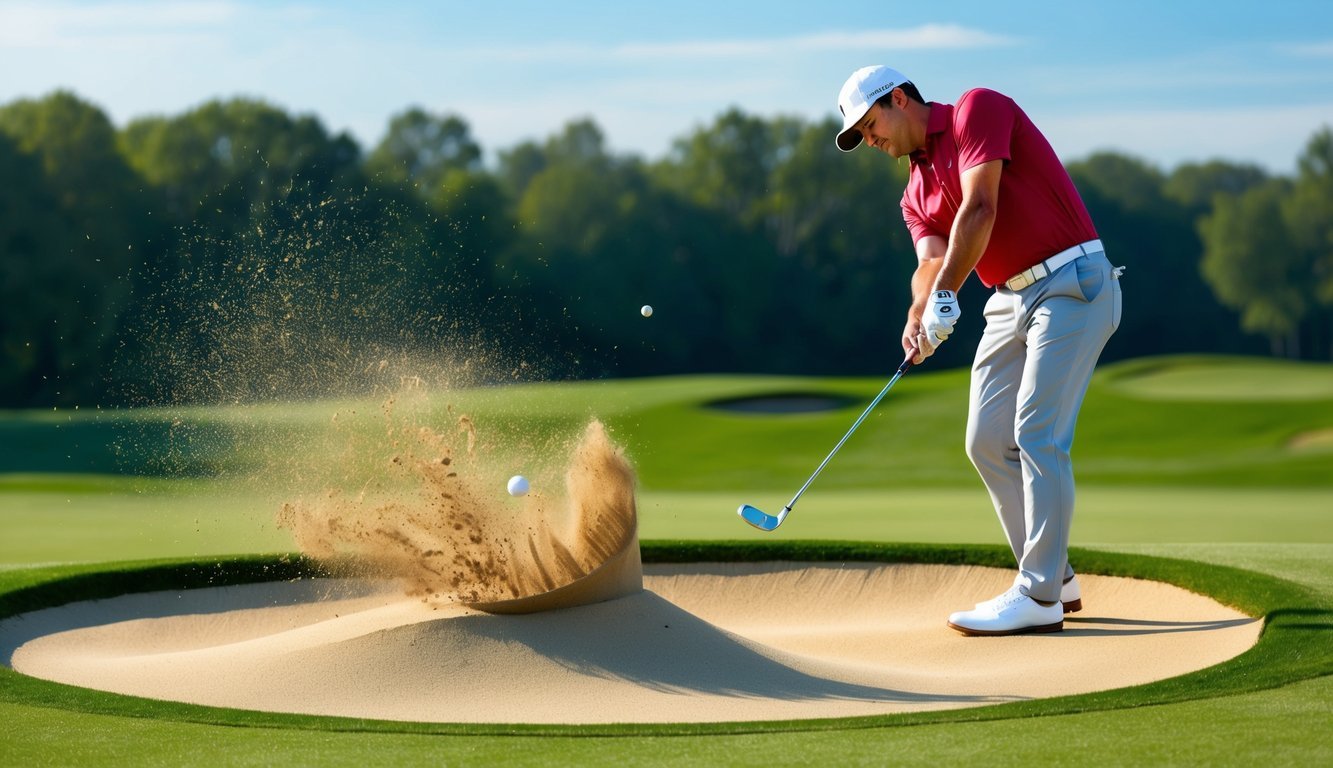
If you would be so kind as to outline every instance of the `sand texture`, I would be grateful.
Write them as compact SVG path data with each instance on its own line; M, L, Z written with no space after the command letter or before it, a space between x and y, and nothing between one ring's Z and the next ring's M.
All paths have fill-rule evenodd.
M518 615L501 615L405 595L400 581L331 579L131 595L37 611L0 622L0 660L25 674L79 686L154 698L257 710L413 721L508 723L712 722L833 717L962 707L1123 687L1182 674L1233 658L1256 643L1262 623L1199 595L1158 582L1082 575L1085 610L1069 617L1061 634L997 638L966 638L945 627L946 615L1006 589L1012 574L999 569L928 565L767 563L656 565L643 567L643 589L590 604Z
M503 485L487 468L496 461L478 451L476 430L470 418L463 415L452 433L388 418L385 468L375 482L355 493L335 485L282 506L277 520L305 555L360 575L401 580L409 594L442 604L464 603L496 613L523 613L623 596L641 590L634 471L620 448L611 441L600 421L592 420L570 450L561 493L536 491L517 501L498 491ZM384 412L391 416L397 403L385 403ZM465 446L457 445L459 434L466 437Z

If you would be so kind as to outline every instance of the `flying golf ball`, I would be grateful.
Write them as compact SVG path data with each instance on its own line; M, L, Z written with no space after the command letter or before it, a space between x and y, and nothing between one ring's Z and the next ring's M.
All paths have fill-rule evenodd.
M521 475L515 475L509 479L507 486L508 493L512 496L516 497L525 495L529 491L530 485L528 479Z
M646 318L651 316L653 312L653 308L649 305L643 305L640 311L642 316Z

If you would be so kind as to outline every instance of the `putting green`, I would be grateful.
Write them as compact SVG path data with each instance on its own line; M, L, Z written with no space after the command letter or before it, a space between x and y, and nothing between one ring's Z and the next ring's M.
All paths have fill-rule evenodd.
M1333 399L1333 368L1326 364L1246 358L1230 358L1173 356L1159 360L1141 359L1111 367L1107 383L1122 394L1148 399L1198 402L1205 401L1266 402L1324 400Z

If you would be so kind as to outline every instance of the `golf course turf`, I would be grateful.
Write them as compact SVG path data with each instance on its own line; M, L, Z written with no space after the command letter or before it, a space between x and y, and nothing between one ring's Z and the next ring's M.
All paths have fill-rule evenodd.
M1333 455L1315 436L1333 429L1333 367L1226 358L1162 358L1106 366L1094 380L1074 450L1081 498L1073 555L1080 571L1154 579L1197 591L1266 621L1259 644L1228 663L1135 688L942 712L797 722L646 726L482 726L353 720L208 708L88 691L0 670L0 763L20 765L475 764L931 764L959 761L1061 765L1225 764L1312 765L1333 758ZM912 371L851 440L778 533L750 533L732 512L740 501L779 507L848 426L883 381L778 377L712 377L541 385L455 397L482 425L503 415L556 433L579 426L591 412L605 419L639 468L643 552L646 562L769 560L1010 564L997 527L960 448L966 372ZM252 508L271 501L241 476L257 464L253 435L298 434L322 418L320 405L270 410L282 429L273 429L251 409L195 409L195 429L162 427L180 414L145 411L121 414L21 413L0 417L0 519L7 534L0 547L0 616L70 601L135 592L293 578L313 573L311 564L293 556L230 554L290 549ZM849 405L823 414L733 414L705 408L718 399L792 391L844 394ZM114 460L96 445L119 444Z

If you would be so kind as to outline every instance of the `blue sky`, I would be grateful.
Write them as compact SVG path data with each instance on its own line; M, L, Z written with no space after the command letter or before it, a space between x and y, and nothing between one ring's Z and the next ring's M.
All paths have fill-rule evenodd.
M942 3L843 0L839 3L713 2L484 2L243 2L239 0L82 2L0 0L0 104L66 87L103 108L118 125L148 114L176 114L214 97L257 96L294 113L314 113L332 131L348 131L368 150L380 139L390 117L412 105L462 116L488 153L552 134L570 119L592 117L604 131L612 151L656 159L679 139L732 106L758 116L793 115L813 121L834 114L837 90L849 72L865 64L888 63L914 79L928 99L950 102L970 86L988 86L1011 95L1027 110L1067 161L1106 148L1138 156L1167 170L1183 162L1221 157L1288 174L1312 133L1333 121L1333 2L1300 1L1012 2L964 0Z

